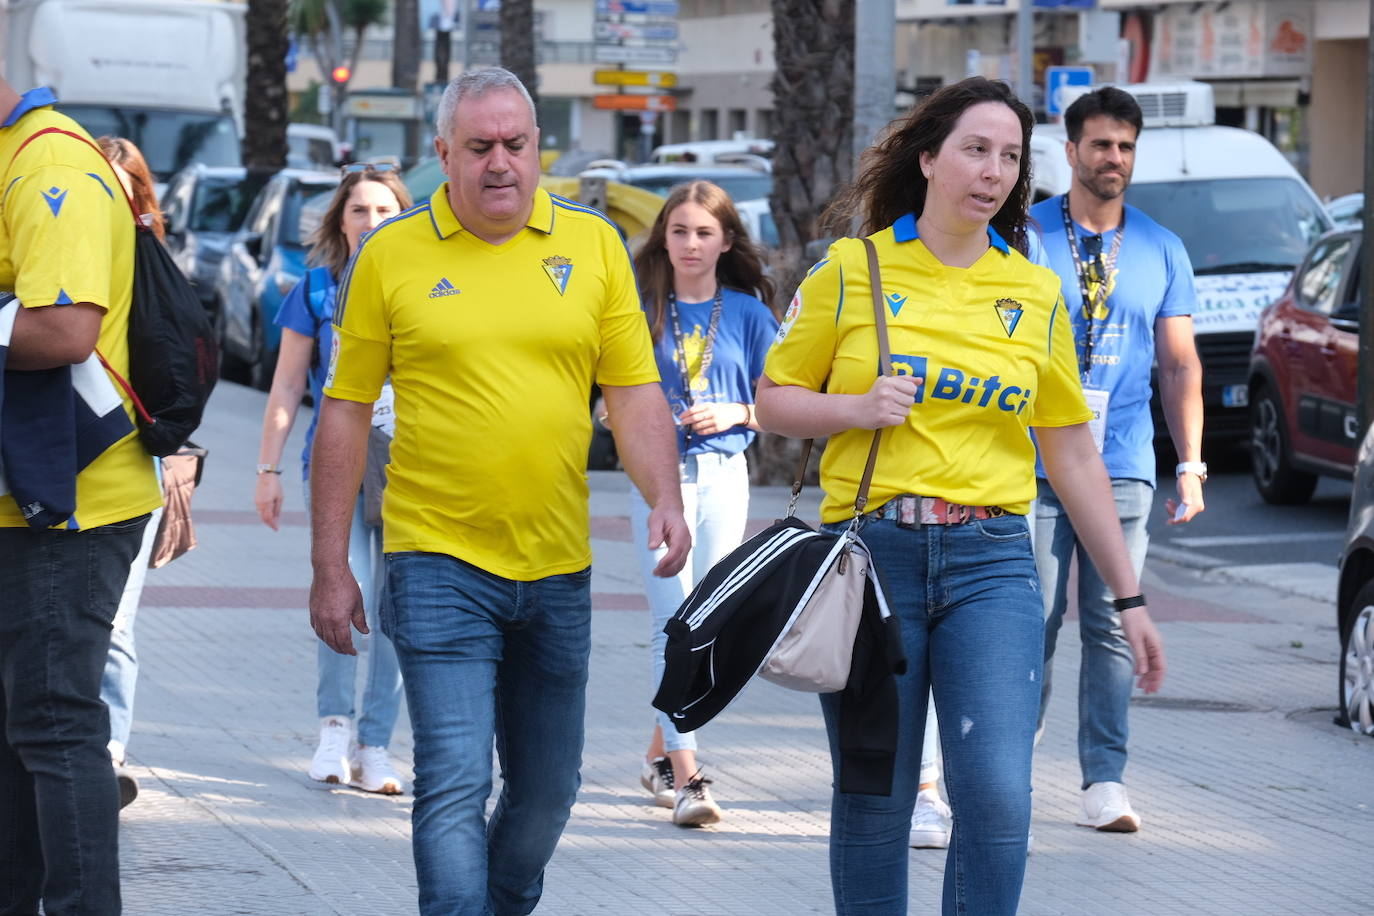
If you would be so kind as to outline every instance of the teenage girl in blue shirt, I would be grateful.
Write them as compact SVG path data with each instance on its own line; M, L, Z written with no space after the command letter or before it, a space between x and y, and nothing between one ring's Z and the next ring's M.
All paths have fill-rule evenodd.
M693 550L680 575L665 579L651 573L664 549L648 550L647 505L637 491L631 490L631 522L652 617L653 684L655 691L664 671L665 624L710 567L741 542L747 519L749 477L744 452L758 429L753 410L754 389L779 323L765 302L773 297L772 283L763 273L762 261L726 191L708 181L696 181L676 187L670 194L634 264L665 396L676 417L685 518L691 527ZM696 735L678 733L667 716L659 712L640 779L660 807L673 808L673 822L686 827L714 823L722 817L696 761Z

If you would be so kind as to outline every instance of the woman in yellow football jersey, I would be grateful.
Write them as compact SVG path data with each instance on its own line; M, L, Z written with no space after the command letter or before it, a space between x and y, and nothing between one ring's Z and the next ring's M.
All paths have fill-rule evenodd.
M882 797L835 792L832 805L831 874L837 913L906 914L907 910L907 837L917 786L928 692L936 699L955 826L945 872L943 913L1009 916L1018 909L1030 815L1031 760L1043 669L1043 608L1026 515L1036 491L1034 426L1045 468L1117 598L1142 689L1156 691L1164 675L1164 655L1123 542L1106 473L1092 438L1058 277L1025 259L1032 112L1003 84L975 77L941 89L903 119L863 159L860 176L831 210L848 225L854 214L876 247L894 375L881 377L866 251L860 239L839 239L798 289L759 383L757 410L763 428L794 437L831 437L822 461L822 520L834 531L847 525L874 429L886 429L860 531L884 579L901 626L910 668L898 681L901 721L892 794ZM833 754L838 754L838 694L821 697Z

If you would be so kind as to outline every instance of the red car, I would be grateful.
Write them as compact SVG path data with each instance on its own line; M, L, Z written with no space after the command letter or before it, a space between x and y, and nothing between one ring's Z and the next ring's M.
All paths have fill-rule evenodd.
M1312 494L1320 475L1351 478L1355 461L1358 430L1356 403L1360 295L1361 231L1330 232L1313 245L1282 296L1261 313L1249 368L1249 399L1252 434L1252 474L1259 493L1270 504L1304 503Z

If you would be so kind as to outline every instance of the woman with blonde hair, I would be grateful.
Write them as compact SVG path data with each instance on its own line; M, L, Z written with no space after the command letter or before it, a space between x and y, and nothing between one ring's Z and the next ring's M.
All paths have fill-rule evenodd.
M650 329L663 390L676 419L685 516L692 532L693 551L679 576L663 579L651 573L665 549L648 550L648 505L636 491L631 490L631 519L652 616L653 688L663 678L665 637L663 627L695 584L712 565L740 543L747 519L749 475L744 453L758 429L753 410L754 388L778 323L766 303L773 297L773 286L729 196L720 187L704 180L674 187L633 263ZM640 779L660 807L672 808L675 825L698 826L717 822L722 814L695 759L695 733L678 734L667 715L658 713Z
M349 259L369 231L410 206L410 197L393 168L359 162L344 168L344 175L319 226L311 238L310 262L315 265L286 297L275 319L282 329L279 356L264 416L254 503L263 522L276 531L282 510L283 494L280 478L282 453L308 382L315 407L301 458L308 502L311 451L332 342L332 320L339 283ZM392 766L387 748L399 710L403 685L393 645L376 624L382 588L382 540L380 526L367 523L361 492L356 503L349 544L349 563L362 591L369 628L368 672L355 739L354 726L357 657L338 654L318 640L317 712L320 718L320 739L308 771L311 779L332 784L349 784L367 791L391 795L402 792L401 779ZM374 409L373 424L388 429L392 421L389 385Z

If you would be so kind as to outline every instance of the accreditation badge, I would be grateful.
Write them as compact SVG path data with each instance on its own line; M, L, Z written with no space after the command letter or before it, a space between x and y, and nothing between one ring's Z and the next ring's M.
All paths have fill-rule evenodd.
M1083 390L1087 404L1093 415L1088 421L1089 429L1096 447L1100 454L1104 448L1108 414L1109 391L1085 387Z

